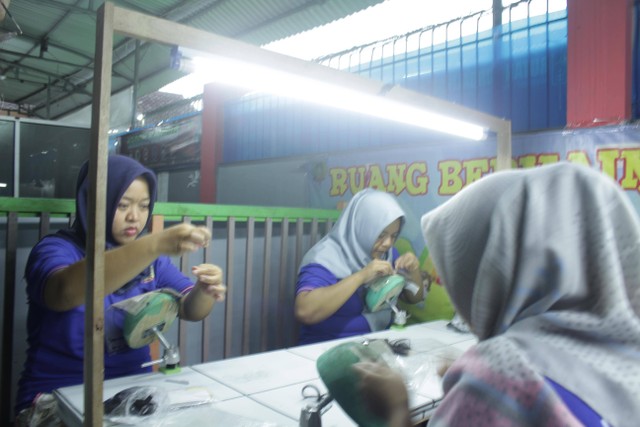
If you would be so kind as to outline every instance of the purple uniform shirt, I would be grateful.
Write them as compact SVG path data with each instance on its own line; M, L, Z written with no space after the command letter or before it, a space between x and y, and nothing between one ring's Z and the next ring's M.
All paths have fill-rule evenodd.
M84 305L62 312L51 311L43 304L43 287L52 273L84 259L84 251L67 239L53 235L45 238L35 246L30 255L26 275L29 310L27 322L28 340L27 356L18 389L16 412L28 406L39 392L51 392L55 388L83 383L84 335ZM116 292L105 296L105 337L116 331L121 331L124 316L120 310L108 308L115 303L140 294L163 288L170 288L180 293L187 293L193 286L192 282L173 265L168 257L162 256L155 260L150 267ZM141 368L141 364L150 360L150 352L148 346L133 350L121 342L106 340L104 357L105 379L147 372L152 368Z
M371 332L369 324L362 313L365 308L364 301L364 288L360 287L335 313L323 321L312 325L301 325L299 340L300 345L365 334ZM296 286L296 295L302 292L332 285L343 279L338 278L325 267L316 263L306 265L300 269ZM393 247L393 257L391 263L394 264L399 255L397 250Z

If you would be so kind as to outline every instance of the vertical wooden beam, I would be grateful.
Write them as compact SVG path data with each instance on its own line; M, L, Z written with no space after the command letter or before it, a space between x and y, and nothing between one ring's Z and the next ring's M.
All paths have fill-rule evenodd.
M310 243L309 247L312 247L319 240L318 237L318 220L317 218L313 218L311 224L310 239Z
M187 335L188 335L187 330L188 326L187 321L182 319L178 319L178 342L181 364L185 364L187 360L187 348L188 344ZM185 253L180 256L180 269L183 274L190 277L189 255ZM182 222L187 224L191 224L191 219L189 216L185 216L182 218Z
M298 218L296 222L296 228L295 263L293 267L293 282L291 288L287 288L286 295L288 299L290 298L292 302L291 307L295 302L295 295L297 275L303 256L306 251L303 247L304 221L302 218ZM300 324L292 313L292 310L288 310L287 316L291 319L291 325L289 329L290 332L287 337L286 346L294 346L298 341Z
M156 233L161 232L164 228L164 215L152 215L149 232L152 233ZM155 339L149 346L150 348L151 360L159 360L161 356L160 345L159 340ZM157 365L152 365L152 371L159 371L159 365L155 364Z
M511 128L511 121L503 121L500 126L498 131L496 132L497 146L496 169L499 170L506 170L511 168L512 158Z
M150 228L149 232L152 233L156 233L161 232L164 228L164 216L162 215L153 215L152 218L150 225Z
M109 114L110 108L114 9L112 4L108 2L102 5L97 16L92 112L91 141L89 152L89 184L87 238L87 285L85 293L84 380L84 426L102 425L103 419L104 333L104 283L105 275L104 264L106 215L106 196Z
M254 238L255 224L255 218L249 217L246 224L247 230L247 235L245 257L245 272L244 295L243 320L242 347L242 354L249 354L250 350L251 330L251 315L254 311L251 303L252 299L253 267Z
M621 124L631 119L631 74L632 70L631 47L631 21L633 2L629 0L567 0L568 24L567 59L567 127L572 128L592 127L610 124Z
M209 361L210 333L210 328L208 319L209 317L202 320L201 346L201 363ZM213 264L212 260L214 251L213 244L213 219L211 216L207 216L205 222L206 227L208 228L211 233L212 239L211 243L204 250L204 262L206 263Z
M132 91L131 104L130 129L136 129L137 106L138 90L139 83L140 49L141 44L140 40L135 40L134 61L133 89Z
M303 254L303 242L302 242L304 230L304 221L301 217L296 220L296 227L295 231L296 235L295 256L295 263L294 268L298 268L300 264Z
M265 351L268 349L269 317L269 304L271 295L270 291L271 257L272 232L273 223L271 218L265 218L264 245L263 278L262 291L262 303L261 316L262 320L261 331L261 351Z
M45 235L49 234L50 228L50 213L48 212L43 212L40 214L39 227L39 239L43 238Z
M289 219L283 217L281 227L281 242L280 259L279 276L278 297L276 311L278 314L278 325L276 337L277 348L282 348L284 344L284 336L283 332L285 329L285 317L282 310L286 307L287 271L288 248L289 228Z
M233 305L234 283L233 285L234 276L233 272L234 266L235 231L235 217L229 217L227 221L227 250L226 277L227 289L225 301L225 314L224 337L224 358L231 357L232 353L233 333Z

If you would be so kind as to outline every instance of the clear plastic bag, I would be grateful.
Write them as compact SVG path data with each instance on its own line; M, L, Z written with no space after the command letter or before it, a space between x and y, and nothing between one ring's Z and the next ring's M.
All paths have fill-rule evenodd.
M139 387L132 387L122 390L104 402L104 412L105 416L111 418L144 417L153 415L158 411L162 411L166 410L168 397L165 391L155 387L141 386Z
M208 404L215 401L207 389L200 387L167 390L163 388L150 386L134 386L123 390L104 401L104 416L106 420L116 424L135 425L158 425L172 413L192 407Z
M450 328L458 332L465 333L471 333L471 331L470 327L458 313L456 312L451 320L447 325Z
M54 396L49 393L41 393L36 396L31 407L22 411L17 417L15 423L15 427L62 427L63 423L58 416L57 409L57 402Z
M431 356L410 355L410 345L408 340L401 340L391 341L380 339L367 340L365 345L353 345L352 350L360 361L366 361L381 362L387 365L391 369L401 374L410 393L415 392L420 389L423 384L429 377L434 375L435 369Z

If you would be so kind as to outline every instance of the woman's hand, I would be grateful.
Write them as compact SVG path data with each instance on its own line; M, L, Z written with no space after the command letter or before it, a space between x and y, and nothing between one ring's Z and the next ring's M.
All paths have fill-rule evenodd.
M196 276L197 280L195 285L189 293L182 297L181 302L180 317L185 320L198 321L204 319L210 312L216 302L225 300L226 287L223 283L223 272L221 268L215 265L209 264L201 264L192 268L192 273Z
M367 407L372 413L388 422L390 427L402 427L410 425L410 419L408 401L408 393L401 375L382 363L366 362L360 362L353 365L353 367L360 376L360 391Z
M183 223L168 228L157 234L158 242L157 246L159 253L166 255L180 255L188 252L192 252L200 248L208 246L211 236L211 232L205 226L196 226L191 224Z
M395 267L396 271L402 271L402 275L412 281L417 287L413 287L412 289L405 289L401 295L403 301L413 304L423 301L425 297L424 286L422 275L420 268L419 260L417 258L414 253L408 252L398 258L395 263Z
M395 270L401 270L403 269L412 274L419 271L419 262L416 256L412 252L407 252L402 255L396 260L395 265Z
M200 287L204 293L214 298L215 301L222 301L225 299L226 287L223 283L223 273L221 268L215 265L209 264L200 264L200 265L192 267L192 272L197 278L196 286Z
M366 266L360 271L363 285L378 277L390 275L394 273L393 269L390 263L387 261L376 259L374 259Z

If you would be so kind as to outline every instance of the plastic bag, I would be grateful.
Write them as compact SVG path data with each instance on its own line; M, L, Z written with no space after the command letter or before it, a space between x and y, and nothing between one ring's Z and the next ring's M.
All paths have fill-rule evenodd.
M187 408L207 404L213 402L213 398L206 388L200 387L167 390L159 387L147 386L134 386L120 391L110 398L104 401L104 415L106 420L119 424L138 425L152 425L158 423L172 413Z
M451 320L447 325L450 328L458 332L465 333L471 333L471 330L469 326L460 315L456 312Z
M416 392L433 372L433 364L430 356L422 356L410 355L410 341L402 339L393 341L383 340L373 340L369 341L369 346L373 345L378 356L378 361L382 361L393 370L401 374L409 391ZM360 360L370 360L370 357L360 354ZM354 351L358 351L358 347L354 347Z

